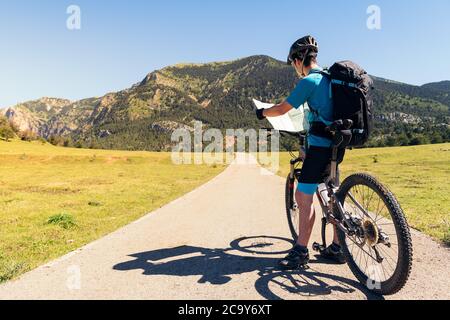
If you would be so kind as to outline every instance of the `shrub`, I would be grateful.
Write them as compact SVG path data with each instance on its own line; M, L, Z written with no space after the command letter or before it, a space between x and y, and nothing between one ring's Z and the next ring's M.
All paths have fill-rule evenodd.
M79 149L83 148L83 145L81 141L77 141L74 145L74 147Z
M5 124L7 125L0 125L0 138L4 139L7 142L9 142L9 140L14 138L15 136L15 134L11 127L10 128L9 124Z
M63 228L64 229L69 229L73 228L77 226L75 219L72 215L66 213L62 213L50 217L47 221L47 224L50 224L59 226Z
M44 138L40 137L38 137L38 141L42 144L43 144L43 145L47 143L47 142Z
M0 284L14 278L18 275L24 270L26 269L26 264L22 262L17 262L6 259L2 256L0 254Z
M65 138L63 142L63 146L66 147L71 147L73 143L72 142L71 138Z
M28 130L24 131L19 133L19 137L20 137L22 141L33 141L38 139L38 138L37 134L32 131Z
M430 141L427 136L421 135L417 135L411 139L410 144L411 145L420 145L429 144L430 142Z
M449 231L445 233L443 241L447 246L450 246L450 231Z

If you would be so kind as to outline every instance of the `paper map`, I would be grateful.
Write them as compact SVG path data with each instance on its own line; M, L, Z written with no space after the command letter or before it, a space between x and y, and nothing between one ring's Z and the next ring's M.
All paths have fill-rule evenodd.
M306 104L298 109L294 109L282 116L276 117L267 117L268 120L275 130L285 131L292 132L300 132L305 131L309 129L309 125L307 119L309 110ZM265 109L272 108L273 104L266 103L253 99L253 101L257 109Z

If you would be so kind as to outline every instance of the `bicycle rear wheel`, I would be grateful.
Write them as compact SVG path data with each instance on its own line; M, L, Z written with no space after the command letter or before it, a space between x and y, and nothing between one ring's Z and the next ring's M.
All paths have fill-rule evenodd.
M352 235L339 231L340 242L349 267L359 281L367 286L370 290L383 295L393 295L402 289L408 280L411 271L413 251L409 227L403 212L395 196L372 176L365 174L355 174L345 180L337 193L337 197L347 213L351 216L351 226L357 231Z

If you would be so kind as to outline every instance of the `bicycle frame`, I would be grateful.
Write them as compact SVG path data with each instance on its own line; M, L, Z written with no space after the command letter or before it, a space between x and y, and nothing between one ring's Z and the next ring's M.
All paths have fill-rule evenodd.
M320 190L317 190L316 194L322 209L323 214L322 223L322 244L314 244L315 249L319 251L323 250L327 247L326 238L326 228L328 224L331 224L338 228L347 234L354 234L355 230L351 228L352 224L350 218L345 211L336 194L340 185L338 167L338 154L340 146L346 143L352 137L346 137L340 133L337 133L334 138L332 150L332 154L330 174L325 180L326 190L321 191L327 193L329 201L322 195ZM296 167L299 163L304 161L306 155L304 149L304 142L305 136L299 134L300 140L300 145L299 156L290 161L290 177L291 181L295 181L297 179L296 174Z

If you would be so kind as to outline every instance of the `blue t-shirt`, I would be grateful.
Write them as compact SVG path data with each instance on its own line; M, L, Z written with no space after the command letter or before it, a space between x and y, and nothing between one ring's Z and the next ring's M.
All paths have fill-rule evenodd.
M311 125L314 122L322 122L327 125L331 125L333 121L333 101L330 92L330 80L319 73L324 69L318 68L311 70L308 76L307 76L301 80L286 101L293 107L297 109L304 105L307 101L309 107L315 112L309 112L308 121ZM331 140L310 134L308 134L308 144L311 146L326 147L330 147L332 143Z

